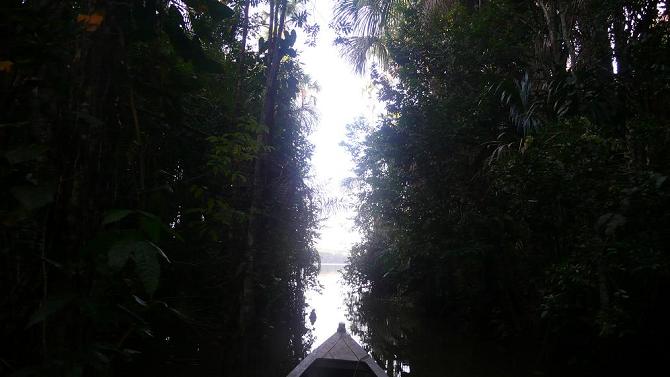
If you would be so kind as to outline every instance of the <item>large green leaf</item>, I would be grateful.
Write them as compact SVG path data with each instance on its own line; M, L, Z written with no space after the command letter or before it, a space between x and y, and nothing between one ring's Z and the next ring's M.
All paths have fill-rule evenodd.
M170 227L164 223L162 221L158 216L148 212L139 210L121 209L114 209L106 212L103 218L102 224L105 225L117 222L131 215L135 214L139 215L139 228L148 239L153 242L158 242L162 233L170 235L179 240L183 239Z
M43 160L45 151L46 152L47 148L45 146L32 144L34 145L26 145L10 150L5 153L5 157L10 164L15 164L34 160L39 161Z
M618 228L626 224L627 220L625 216L617 213L608 213L599 217L599 218L596 224L596 229L601 231L607 236L612 236Z
M34 312L26 326L28 328L38 323L44 321L48 317L53 314L58 312L65 308L76 296L72 293L66 293L59 295L51 296L47 297L45 301L43 301L39 308Z
M153 295L158 286L160 277L160 265L157 256L157 251L149 242L142 242L137 244L132 256L133 260L135 263L136 273L143 284L146 291L149 295Z
M108 252L108 265L113 269L118 270L124 267L128 260L130 259L131 255L137 246L137 244L141 243L144 241L127 240L114 243Z
M152 242L158 242L160 239L161 233L163 229L163 225L160 219L154 218L150 218L144 216L140 218L140 228Z
M121 220L131 214L135 212L135 211L127 209L113 209L115 210L110 210L106 212L103 218L102 224L104 225L120 221Z
M32 210L40 208L52 202L54 198L54 190L51 186L44 185L38 186L20 186L12 187L10 191L15 198L21 203L23 207L29 210Z
M158 242L160 233L164 233L172 236L178 240L183 241L183 238L178 234L172 228L167 225L157 216L148 212L139 210L138 209L137 213L145 217L140 221L140 227L142 230L149 238L153 242Z
M170 259L168 257L163 251L162 249L153 243L151 242L146 242L152 247L153 247L157 254L158 255L162 257L169 263L171 263Z

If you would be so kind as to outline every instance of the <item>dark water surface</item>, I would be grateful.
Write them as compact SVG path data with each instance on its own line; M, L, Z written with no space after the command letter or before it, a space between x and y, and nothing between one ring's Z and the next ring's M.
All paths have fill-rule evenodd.
M361 299L360 295L354 294L344 281L341 274L344 264L323 264L319 275L320 291L310 291L307 295L308 312L315 310L317 318L312 327L309 317L305 319L315 338L313 348L320 344L335 332L338 322L345 322L348 331L378 362L393 377L410 376L433 377L476 377L540 376L547 375L533 367L532 357L526 357L517 347L513 353L508 346L462 335L462 329L452 328L444 321L417 314L423 312L407 302L394 300Z
M367 300L363 303L354 299L349 304L349 315L352 331L357 334L366 348L390 376L457 377L484 377L541 376L545 374L534 368L531 358L526 356L518 347L511 348L507 345L466 336L462 329L450 327L448 323L423 315L419 315L422 311L413 307L410 303L390 300Z
M481 335L472 335L476 332L467 326L468 318L450 318L443 313L431 313L430 310L403 299L381 299L371 297L364 292L356 292L344 282L340 272L344 265L330 265L323 268L319 278L323 288L321 294L313 292L308 296L308 302L316 310L318 317L314 327L315 347L334 333L338 322L345 322L348 331L375 359L390 377L521 377L644 376L669 375L667 366L663 365L665 358L654 356L660 351L651 346L637 352L629 347L626 352L611 353L605 352L602 358L590 357L592 351L600 346L596 343L581 344L568 341L552 348L540 340L519 335L499 336L491 338ZM642 358L638 353L652 353Z

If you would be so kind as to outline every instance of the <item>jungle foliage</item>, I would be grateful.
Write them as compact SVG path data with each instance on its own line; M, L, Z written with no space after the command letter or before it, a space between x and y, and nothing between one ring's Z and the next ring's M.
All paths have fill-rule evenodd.
M349 183L360 202L357 222L364 239L353 248L347 276L355 288L353 319L362 335L382 359L405 361L401 344L418 343L410 320L390 320L392 309L374 310L375 300L406 306L406 311L443 323L430 334L433 339L455 332L471 338L495 342L509 351L508 363L515 363L513 349L530 361L525 373L571 375L638 374L664 364L668 357L670 270L670 155L667 146L670 141L670 15L666 1L646 0L573 1L569 0L465 0L457 1L340 1L339 41L355 63L383 62L386 69L372 69L371 76L387 111L374 126L361 120L352 124L349 147L358 163L355 177ZM436 375L421 369L420 351L411 365L413 374ZM375 43L355 45L362 37Z
M199 375L283 376L310 346L304 322L304 291L313 284L319 261L312 243L317 226L314 193L305 183L311 147L306 138L314 118L311 110L300 97L311 81L301 70L293 47L299 27L313 36L319 26L309 24L304 1L133 0L103 1L6 0L0 5L0 290L0 375L24 376ZM271 11L249 15L254 5ZM246 40L260 37L260 48Z

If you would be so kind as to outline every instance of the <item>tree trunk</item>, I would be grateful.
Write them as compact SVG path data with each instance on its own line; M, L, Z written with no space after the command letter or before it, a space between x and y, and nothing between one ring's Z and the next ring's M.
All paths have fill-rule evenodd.
M242 96L240 96L241 88L243 79L242 78L244 70L244 66L246 58L246 45L248 36L249 24L249 12L250 4L251 0L246 0L244 7L244 13L242 23L242 37L239 55L238 56L238 70L236 82L235 93L235 103L233 116L237 116L240 112Z
M551 59L552 73L555 75L562 71L564 71L566 67L566 58L559 41L559 26L557 20L557 12L555 4L550 1L538 1L538 4L542 11L545 20L547 36L549 40L549 44L548 48Z
M255 333L252 328L255 315L255 265L258 252L258 236L260 232L260 227L263 208L265 187L265 164L266 156L264 149L267 137L267 131L273 126L277 87L276 84L280 60L278 39L283 31L287 0L276 3L271 1L269 44L268 56L269 56L263 105L259 122L265 127L258 131L256 139L259 148L254 164L253 187L249 213L249 218L247 232L247 247L245 257L245 271L242 290L239 320L239 326L241 338L241 344L240 357L242 364L252 365L251 360L250 346L254 340ZM279 21L276 25L272 20L279 17Z
M623 7L619 7L614 15L612 29L614 40L614 54L617 64L617 74L622 75L626 75L630 69L626 55L627 45L627 40L625 26L626 28L626 21L625 10Z

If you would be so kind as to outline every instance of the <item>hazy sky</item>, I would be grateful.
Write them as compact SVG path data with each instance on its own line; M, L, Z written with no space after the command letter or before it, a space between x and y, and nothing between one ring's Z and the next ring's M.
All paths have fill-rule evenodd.
M315 148L312 164L312 184L323 189L329 197L341 197L346 194L342 186L342 180L352 175L353 163L347 151L339 145L346 137L346 125L359 116L372 118L380 107L369 93L368 79L364 76L355 74L347 61L340 56L337 47L332 44L336 34L328 26L331 19L333 2L329 0L313 0L310 7L313 18L321 27L316 47L305 46L300 39L300 32L297 45L302 46L299 57L304 69L320 86L316 103L320 118L310 139ZM323 224L320 238L317 242L317 249L321 252L329 252L341 254L347 254L353 242L357 241L357 234L352 230L354 211L350 209L331 214Z

